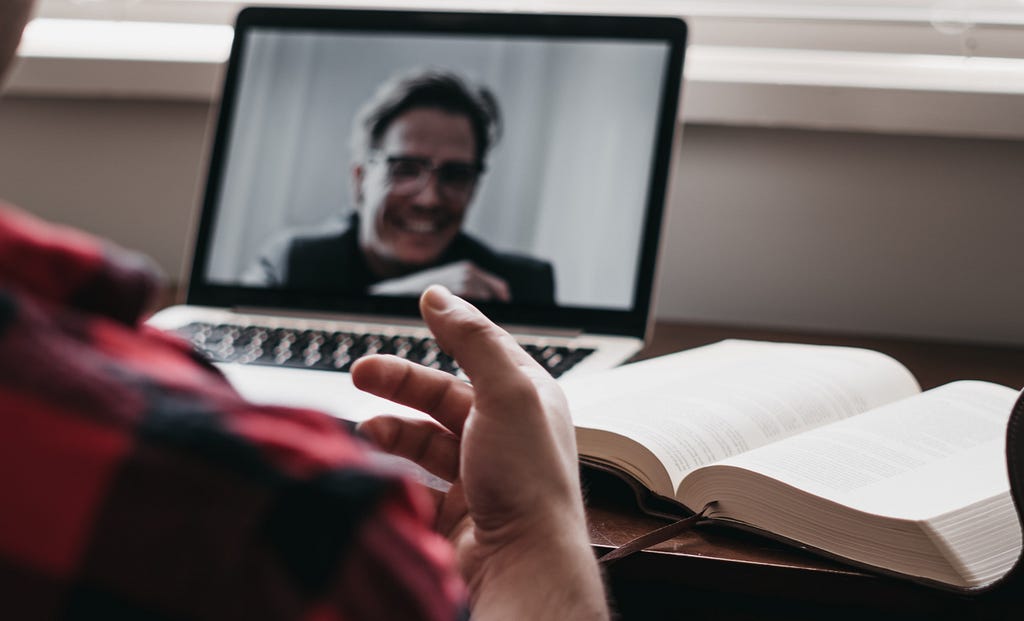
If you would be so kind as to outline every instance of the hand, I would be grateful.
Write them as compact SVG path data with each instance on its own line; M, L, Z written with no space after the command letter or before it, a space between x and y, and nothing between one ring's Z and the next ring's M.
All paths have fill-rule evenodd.
M510 302L511 298L509 286L505 280L480 268L467 259L457 262L427 269L404 276L382 281L370 287L370 293L380 295L418 295L431 285L438 284L461 296L478 300Z
M434 421L378 417L362 423L360 431L385 450L410 459L453 484L447 495L436 492L438 529L452 541L461 571L470 589L474 619L494 615L512 618L607 619L603 589L589 542L579 483L575 438L565 398L556 382L505 332L486 319L478 310L439 287L430 287L421 298L421 313L443 349L455 358L473 383L471 387L450 375L394 357L376 356L360 359L352 369L354 383L364 390L428 413Z

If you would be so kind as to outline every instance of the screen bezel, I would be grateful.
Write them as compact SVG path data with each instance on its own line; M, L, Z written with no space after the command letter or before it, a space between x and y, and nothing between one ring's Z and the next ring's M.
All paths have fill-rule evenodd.
M418 318L417 297L342 296L284 288L270 289L227 285L208 281L206 272L217 207L225 175L227 155L248 32L255 28L364 33L454 34L515 37L543 37L650 40L667 42L669 53L664 69L641 240L641 255L637 264L631 309L622 310L557 306L491 303L475 304L497 322L526 326L578 329L589 333L644 337L648 324L659 238L663 217L674 132L677 119L687 27L680 18L656 17L401 11L385 11L251 7L242 10L238 16L219 109L195 244L186 301L190 305L237 308L291 309L311 312Z

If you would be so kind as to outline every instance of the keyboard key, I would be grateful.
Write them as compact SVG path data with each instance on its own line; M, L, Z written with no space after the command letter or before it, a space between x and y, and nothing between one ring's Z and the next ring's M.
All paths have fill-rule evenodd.
M452 374L459 374L459 368L456 362L441 350L433 339L403 335L363 334L317 330L300 330L262 326L217 325L195 322L175 331L215 362L228 362L347 372L359 357L376 353L395 355ZM585 348L527 345L523 348L556 378L563 374L595 350Z

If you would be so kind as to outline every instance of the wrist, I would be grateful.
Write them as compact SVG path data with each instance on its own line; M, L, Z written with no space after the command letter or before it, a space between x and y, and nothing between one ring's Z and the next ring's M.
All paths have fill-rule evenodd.
M589 539L584 520L578 520L573 516L546 527L534 529L518 538L505 541L499 547L483 546L488 551L472 576L467 577L474 618L593 619L607 619L609 615L603 582Z

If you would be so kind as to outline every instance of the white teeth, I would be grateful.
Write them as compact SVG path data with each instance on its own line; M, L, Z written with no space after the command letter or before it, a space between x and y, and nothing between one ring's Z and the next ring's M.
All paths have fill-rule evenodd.
M437 231L438 227L432 222L415 222L405 221L403 228L411 232L418 233L432 233Z

